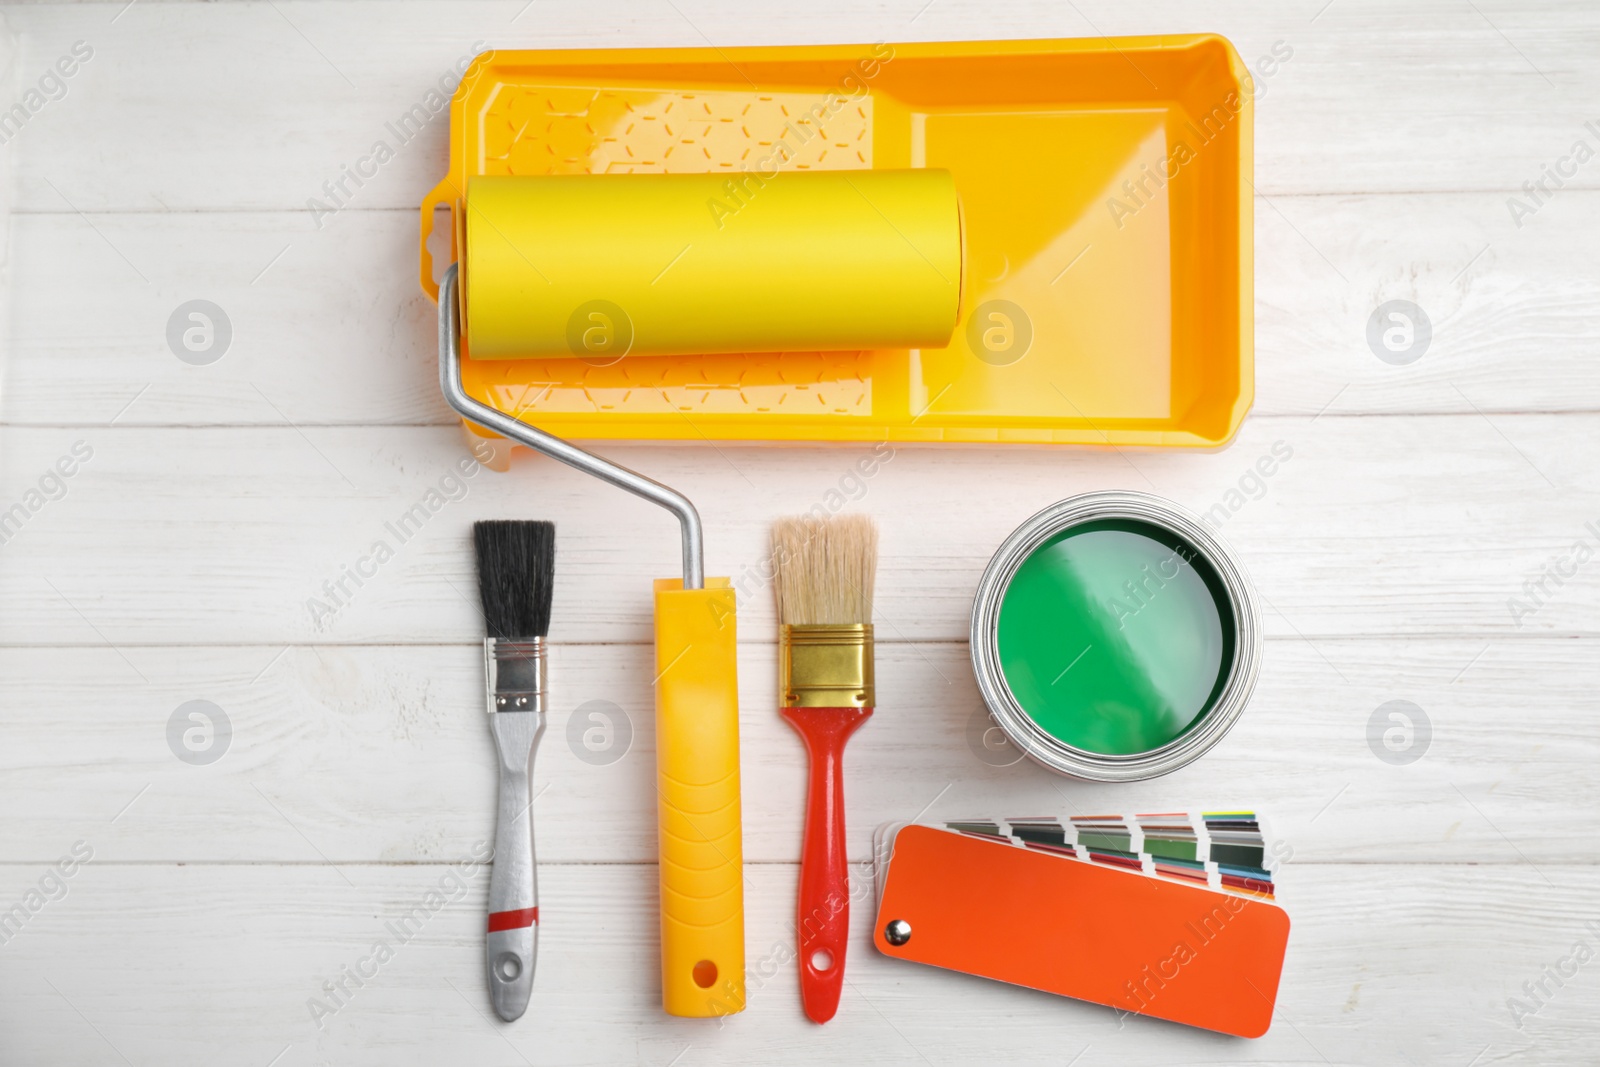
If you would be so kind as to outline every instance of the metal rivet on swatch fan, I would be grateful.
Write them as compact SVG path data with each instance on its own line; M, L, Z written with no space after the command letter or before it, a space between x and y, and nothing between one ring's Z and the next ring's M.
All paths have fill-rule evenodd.
M886 926L884 932L885 939L893 946L902 946L910 940L912 931L909 923L904 920L899 919L889 922Z

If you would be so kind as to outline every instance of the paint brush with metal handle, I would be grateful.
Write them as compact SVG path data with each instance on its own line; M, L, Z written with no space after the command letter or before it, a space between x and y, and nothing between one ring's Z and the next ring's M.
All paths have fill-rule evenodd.
M451 265L439 287L440 386L449 405L474 423L668 510L679 521L684 576L655 582L656 724L662 997L664 1011L675 1016L713 1018L744 1010L746 998L736 655L736 602L729 578L705 576L702 525L695 507L683 494L495 409L468 393L463 382L458 265Z
M554 556L554 524L535 521L487 521L474 524L480 592L487 632L485 643L486 689L490 725L499 758L498 808L487 920L486 952L489 986L494 1007L501 1020L512 1021L522 1016L528 1006L536 961L538 914L532 823L531 769L546 712L546 640L551 614Z
M877 555L877 530L872 520L864 515L822 519L800 518L782 520L774 527L772 543L780 630L779 673L781 713L803 738L809 757L809 785L798 898L797 929L802 1000L807 1016L819 1024L831 1020L838 1007L849 935L849 884L845 834L842 762L845 742L871 715L875 704L872 607Z

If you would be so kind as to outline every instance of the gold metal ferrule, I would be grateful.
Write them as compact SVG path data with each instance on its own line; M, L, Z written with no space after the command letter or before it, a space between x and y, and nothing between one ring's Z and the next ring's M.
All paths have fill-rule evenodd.
M780 625L779 681L781 705L787 707L875 707L873 633L872 624L846 625Z

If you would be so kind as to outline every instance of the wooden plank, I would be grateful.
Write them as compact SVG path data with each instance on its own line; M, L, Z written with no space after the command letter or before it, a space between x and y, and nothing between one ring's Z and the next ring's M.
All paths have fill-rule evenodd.
M15 330L4 409L8 423L86 425L116 420L119 425L398 423L448 424L452 415L438 394L436 309L417 284L417 222L412 214L390 211L353 214L331 224L327 232L307 234L295 216L241 214L110 215L88 221L75 215L22 215L13 230ZM212 344L213 352L190 355L181 335L192 322L179 307L198 298L214 303ZM169 339L169 322L177 316L178 344Z
M980 572L997 546L1026 516L1067 495L1100 488L1154 491L1209 515L1235 547L1263 597L1266 629L1279 636L1596 634L1600 573L1575 546L1594 552L1600 416L1465 416L1256 420L1225 453L902 448L886 460L863 448L612 447L607 453L687 492L707 521L707 573L732 576L741 593L744 640L771 641L776 630L764 579L770 521L812 508L869 510L884 526L877 620L884 641L962 640ZM466 446L454 427L169 429L0 429L7 474L0 484L0 512L17 502L40 507L16 520L0 553L0 644L385 643L466 643L480 636L468 531L475 518L545 516L560 526L555 615L560 637L578 641L651 641L649 579L679 573L678 530L661 511L541 457L519 456L509 473L458 477ZM50 474L80 440L94 455L64 481ZM371 575L356 586L350 567Z
M1600 904L1591 868L1550 868L1548 882L1527 870L1409 866L1305 867L1289 871L1293 931L1273 1028L1259 1041L1231 1039L1000 984L886 959L867 940L870 906L852 909L854 932L840 1014L824 1029L807 1022L799 1010L790 935L793 867L754 867L749 877L748 958L752 974L748 1012L720 1023L667 1020L659 1011L654 869L647 866L547 866L542 873L540 961L530 1013L510 1027L489 1021L481 971L483 880L471 877L463 895L442 866L352 868L346 881L324 867L120 866L91 862L6 945L0 1004L7 1056L18 1062L212 1064L225 1046L233 1062L267 1064L518 1063L780 1063L849 1062L1082 1064L1468 1062L1587 1064L1600 990L1586 963L1558 987L1542 974L1595 935L1583 925ZM371 978L315 1022L308 1002L364 959ZM1552 995L1518 1030L1506 1002L1542 979ZM389 930L441 889L436 906L404 944ZM6 867L4 900L15 900L42 875L36 869ZM374 946L381 940L393 953L373 974Z
M19 203L24 211L171 211L255 208L298 210L385 137L397 155L350 200L361 208L411 207L441 175L442 121L401 145L385 125L427 94L479 40L497 47L642 47L1210 32L1227 34L1257 71L1276 45L1293 53L1263 84L1256 139L1258 186L1266 193L1518 190L1583 139L1597 77L1589 58L1600 35L1600 15L1569 2L1486 7L1431 0L1398 7L1373 0L1301 7L1251 0L1194 7L1174 0L1137 7L1101 2L1065 8L1004 7L968 0L883 12L835 0L793 9L754 7L733 1L640 7L563 1L530 11L515 3L138 5L124 14L108 5L19 6L11 18L27 43L23 68L42 72L77 39L96 49L63 97L33 115L17 140L28 147L19 162ZM1582 167L1567 184L1595 189L1600 172ZM91 180L72 166L88 160L116 181Z
M90 425L116 418L119 425L448 424L454 419L437 394L435 307L417 287L415 215L396 210L351 212L310 233L295 213L112 214L88 219L72 214L21 215L14 224L14 341L3 415L10 424ZM1600 193L1573 190L1520 231L1500 232L1497 194L1271 198L1257 201L1257 415L1589 411L1600 409L1600 361L1594 360L1592 336L1600 314L1600 271L1584 242L1600 223ZM1400 367L1380 360L1368 343L1367 323L1380 303L1399 299L1417 304L1428 318L1432 339L1417 362ZM222 309L232 336L215 363L199 367L180 360L167 332L181 304L207 299ZM69 361L74 388L60 388Z
M1600 791L1592 772L1600 747L1591 719L1600 666L1590 641L1522 640L1489 647L1464 639L1339 640L1315 649L1293 639L1269 641L1261 688L1232 734L1195 766L1153 782L1110 786L1070 781L1018 757L984 715L962 644L880 645L878 712L850 744L847 768L850 853L866 860L874 826L894 820L1145 811L1258 809L1296 862L1547 863L1600 861L1600 846L1589 829ZM100 856L117 861L435 862L465 853L492 831L495 765L483 711L481 651L472 647L262 647L124 649L147 681L110 649L0 649L0 809L25 815L0 824L0 852L10 861L47 862L65 840L114 825ZM553 705L536 766L538 855L550 862L651 862L655 855L654 729L650 650L642 645L555 645L552 662ZM745 854L762 863L796 859L802 830L804 749L775 711L773 646L748 642L740 651ZM181 710L199 699L221 708L228 728L189 739L204 764L183 762L181 730L207 725ZM1405 699L1417 730L1392 738L1409 765L1379 759L1369 735L1405 725L1379 709Z

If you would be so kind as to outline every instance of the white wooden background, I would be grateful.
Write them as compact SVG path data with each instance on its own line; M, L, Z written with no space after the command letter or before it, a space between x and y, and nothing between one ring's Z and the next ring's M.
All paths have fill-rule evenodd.
M20 901L79 840L94 856L0 951L0 1063L9 1064L886 1063L1170 1064L1595 1063L1600 962L1588 962L1535 1002L1524 989L1584 942L1600 953L1600 783L1600 563L1588 562L1517 626L1507 600L1600 524L1600 161L1591 162L1518 228L1506 198L1583 139L1600 148L1600 11L1579 2L1242 0L1214 3L676 0L465 3L117 3L7 6L7 106L80 39L94 55L0 152L9 171L0 509L19 499L79 440L93 456L0 552L0 911ZM1257 404L1236 442L1218 454L902 448L851 505L881 520L880 709L848 756L851 855L864 861L874 824L904 817L1256 806L1293 854L1279 876L1294 926L1274 1027L1249 1043L879 958L859 906L841 1012L825 1029L804 1021L786 951L800 829L802 749L773 711L773 605L759 588L740 605L751 1007L724 1025L666 1018L657 1009L648 579L676 570L675 527L665 514L533 456L477 477L332 620L316 627L305 604L465 453L435 386L432 307L416 287L415 205L446 166L441 118L319 230L305 205L479 39L504 47L680 46L1186 32L1222 31L1252 65L1281 40L1294 54L1265 84L1256 126ZM1151 489L1204 510L1280 439L1294 455L1225 526L1268 604L1266 666L1256 699L1227 741L1190 769L1140 786L1096 787L978 759L966 741L979 708L963 638L969 595L990 552L1021 519L1056 499L1095 488ZM469 523L510 515L558 522L556 709L540 758L541 956L532 1010L514 1026L492 1020L481 975L482 878L319 1029L306 1004L492 831L493 765L483 718ZM625 447L609 452L687 492L706 518L709 571L738 577L758 562L770 519L807 508L842 480L860 448ZM223 360L201 368L174 359L164 335L173 308L198 297L225 308L235 335ZM1376 359L1364 336L1373 308L1398 297L1425 308L1435 335L1422 360L1400 368ZM632 720L632 748L609 766L582 763L565 741L569 716L586 701L610 701ZM168 717L195 698L222 706L234 732L222 760L192 767L168 750ZM1393 767L1368 749L1368 717L1392 698L1422 706L1434 732L1423 759ZM1508 997L1540 1009L1516 1020Z

